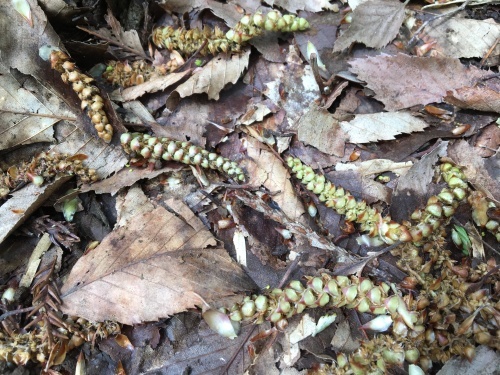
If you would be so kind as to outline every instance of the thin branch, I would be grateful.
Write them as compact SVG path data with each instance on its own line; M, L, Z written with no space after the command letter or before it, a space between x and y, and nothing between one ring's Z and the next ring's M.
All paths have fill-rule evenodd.
M17 114L35 117L51 118L55 119L71 121L75 121L78 120L74 117L60 116L56 115L44 114L29 112L22 112L3 109L0 112L8 113Z
M30 307L24 308L23 309L13 310L0 315L0 321L2 321L8 317L11 316L27 312L29 312L35 309L34 305Z

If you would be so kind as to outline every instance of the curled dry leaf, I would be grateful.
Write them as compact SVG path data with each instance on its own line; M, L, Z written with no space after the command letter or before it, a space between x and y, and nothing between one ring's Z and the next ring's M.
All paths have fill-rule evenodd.
M117 229L105 238L97 248L80 259L72 270L61 291L61 296L64 302L63 308L65 313L84 317L92 321L113 320L128 324L157 320L202 304L200 297L209 302L253 287L252 283L236 263L232 261L224 248L218 247L215 239L207 229L196 230L188 223L160 206L150 211L133 216L126 225Z

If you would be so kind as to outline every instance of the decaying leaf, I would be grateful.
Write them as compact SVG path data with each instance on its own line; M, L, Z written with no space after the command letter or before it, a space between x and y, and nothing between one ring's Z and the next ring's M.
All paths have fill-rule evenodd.
M269 4L272 7L278 6L292 13L297 13L298 10L304 10L312 12L320 12L323 10L329 10L338 11L338 5L330 3L330 1L326 0L311 0L307 1L297 0L265 0L265 3Z
M298 220L305 211L303 205L296 195L293 187L290 182L290 174L284 166L282 161L272 152L269 149L263 148L261 144L253 138L248 138L248 142L247 151L249 159L254 161L254 163L249 164L247 169L249 173L253 178L251 183L257 186L264 185L269 191L273 193L273 199L290 219L294 220Z
M404 19L405 15L405 4L395 0L375 0L362 3L354 9L352 16L353 20L348 30L337 39L334 46L333 52L338 52L350 47L351 43L359 42L364 44L368 47L377 48L381 48L385 46L395 38Z
M207 229L196 230L188 223L160 206L149 212L141 213L130 218L126 225L117 229L105 238L98 247L77 262L62 289L61 294L64 302L63 309L65 313L81 316L93 321L113 320L128 324L132 324L160 319L202 304L201 298L209 302L234 293L252 288L252 284L242 270L231 259L224 248L218 247L215 239Z
M119 96L120 100L127 101L134 100L146 93L152 93L163 90L173 85L190 73L190 69L182 72L176 73L172 73L165 76L160 76L139 85L134 86L124 89Z
M316 104L312 103L309 108L309 111L302 116L298 123L298 131L297 135L299 140L315 147L322 152L340 157L344 156L344 151L345 143L349 138L332 114L326 110L318 107Z
M375 142L381 140L386 140L395 139L395 135L405 133L409 133L423 131L428 125L425 121L413 116L407 112L382 112L380 113L356 115L354 119L348 122L344 121L340 123L341 128L348 138L348 141L352 143L364 143Z
M220 92L228 83L236 83L239 78L248 65L250 53L250 49L240 54L236 54L228 58L222 55L214 58L199 71L195 73L184 83L180 85L176 90L182 98L184 97L199 93L207 93L209 99L213 99L218 100Z
M0 221L0 244L16 229L25 221L59 188L72 177L63 177L55 180L54 182L38 187L34 184L30 184L13 193L11 197L6 202L0 206L0 217L2 218Z
M454 105L460 108L471 109L488 112L500 112L500 93L488 87L482 86L475 86L473 87L465 87L448 91L444 99L447 103Z
M452 158L458 165L467 166L463 170L467 178L473 185L477 189L483 192L489 198L497 202L500 202L500 186L498 182L500 175L500 159L493 157L488 159L484 159L476 154L473 147L469 145L467 141L461 140L452 145L448 152L448 156Z
M439 145L412 166L408 172L398 180L398 184L392 196L391 217L396 221L405 219L411 216L411 213L417 208L425 206L428 197L432 195L432 191L429 187L432 181L434 174L435 166L440 157L445 156L448 145L448 142L441 142Z
M387 110L394 111L416 105L423 105L433 102L439 102L446 95L447 91L462 87L471 86L485 73L474 67L464 67L457 58L440 58L414 57L402 54L395 56L380 56L355 59L350 62L352 72L358 75L359 79L367 82L367 86L375 92L375 98L383 102Z
M290 50L287 56L287 65L280 64L272 65L266 69L272 70L273 81L265 83L266 89L263 93L276 104L285 110L288 122L292 127L296 128L298 121L303 114L307 112L307 108L303 103L310 103L320 96L319 88L315 80L312 70L310 66L303 66L300 58L294 47L290 47Z
M0 150L4 150L16 146L40 142L52 142L53 138L53 125L59 121L59 118L52 112L50 107L40 101L33 93L22 87L19 81L10 73L8 68L0 63Z
M443 17L432 22L426 27L425 32L431 39L437 42L435 49L445 56L457 58L464 58L483 57L489 50L500 36L500 25L492 22L462 18L449 18ZM498 56L500 52L500 44L496 49L490 57Z

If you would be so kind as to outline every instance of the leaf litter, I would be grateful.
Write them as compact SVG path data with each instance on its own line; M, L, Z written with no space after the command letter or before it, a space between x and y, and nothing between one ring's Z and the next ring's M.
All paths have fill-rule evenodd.
M338 2L246 1L238 5L209 1L168 2L146 9L146 20L132 20L103 2L103 10L57 6L91 20L83 39L72 19L70 37L61 33L56 16L46 3L44 10L31 1L29 19L4 4L0 6L1 53L0 114L4 124L2 171L7 174L17 155L32 155L51 142L51 151L85 155L85 163L95 171L100 181L79 188L83 211L77 213L76 227L61 221L56 226L80 233L81 243L66 242L65 264L53 274L61 289L62 304L50 312L95 322L112 321L122 323L123 333L101 341L97 355L86 351L88 365L131 373L180 373L189 368L195 373L296 372L317 367L329 374L342 352L348 354L373 337L364 331L372 318L348 308L313 310L276 326L243 324L240 334L233 342L209 330L200 313L224 306L231 315L244 296L274 288L305 275L356 274L403 286L413 275L399 265L397 253L376 252L355 242L361 232L341 215L325 206L312 190L291 177L285 160L291 153L328 178L399 222L407 219L444 185L435 178L441 160L459 164L475 193L454 219L466 228L473 243L473 261L494 256L492 237L472 223L498 217L498 102L498 26L488 18L489 6L475 8L485 15L475 20L469 9L432 20L416 5L384 0ZM94 63L105 63L112 58L169 62L170 51L155 50L147 41L152 21L192 29L201 26L235 27L245 13L275 9L306 17L310 29L293 33L265 34L239 53L187 57L177 71L131 88L112 88L98 82L117 137L109 145L98 139L75 94L37 53L44 44L65 48L74 37L87 52L70 50L74 61L88 71ZM192 165L194 174L174 162L163 165L157 160L125 155L118 139L124 132L146 132L217 151L243 165L249 180L242 186ZM72 180L61 176L40 187L30 184L13 188L0 207L2 245L8 247L15 236L30 232L32 218L47 213L60 220L56 205L70 188L80 187ZM61 348L57 358L52 353L43 366L73 372L70 362L63 362L67 349ZM461 250L446 233L444 243L462 267ZM312 45L326 66L319 72L306 46ZM152 343L133 341L133 332L143 326ZM474 361L484 361L481 346ZM26 273L21 262L15 278ZM320 324L326 329L313 338ZM105 42L107 54L96 45ZM0 280L11 278L12 268ZM142 29L128 27L141 23Z

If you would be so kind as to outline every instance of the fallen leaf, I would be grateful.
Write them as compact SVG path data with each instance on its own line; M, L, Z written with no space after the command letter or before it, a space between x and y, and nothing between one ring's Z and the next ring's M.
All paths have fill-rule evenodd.
M10 73L8 68L0 63L0 150L3 150L25 144L29 144L39 142L53 142L53 125L60 120L45 103L41 102L33 93L21 86L20 82ZM65 111L63 117L69 115Z
M475 188L485 193L487 197L497 202L497 205L500 201L500 186L498 183L500 176L500 163L499 158L492 157L487 159L484 159L475 153L473 147L469 145L467 141L464 140L460 140L453 144L448 151L448 155L457 165L464 166L463 170L469 182L473 184Z
M122 169L109 178L99 181L90 185L84 185L80 190L81 193L92 191L98 194L104 194L108 193L114 195L121 189L125 187L131 186L138 181L144 179L152 179L166 172L171 172L182 168L181 164L177 165L173 164L172 165L168 165L160 169L156 169L152 171L147 168L142 168L126 167Z
M451 18L443 17L432 22L426 27L425 32L431 39L437 41L437 45L433 48L445 56L457 58L463 58L484 57L500 36L500 25L493 22L455 17ZM489 57L494 57L500 55L500 44L497 47Z
M311 0L307 1L299 0L265 0L265 4L266 3L273 7L277 6L286 10L291 13L297 13L298 10L304 10L312 12L320 12L323 10L327 10L338 11L338 4L332 4L327 0Z
M400 27L405 17L405 4L395 0L374 0L362 3L354 9L352 16L352 22L348 29L336 41L334 47L333 52L338 52L350 47L352 43L359 42L365 44L366 46L379 49L385 46L397 36Z
M125 31L118 20L113 15L110 9L108 9L108 14L104 16L111 29L102 28L97 31L93 31L80 26L78 28L97 36L102 39L109 42L110 41L114 42L109 44L108 52L118 59L125 59L132 56L133 57L139 56L148 59L148 58L142 46L140 39L136 30L131 30Z
M0 206L0 244L16 229L25 221L59 188L72 177L67 176L56 179L55 181L39 187L33 184L29 184L21 189L12 193L10 198ZM12 211L14 210L22 210L22 214Z
M448 91L446 96L444 97L444 101L460 108L471 109L488 112L500 112L500 92L494 90L488 87L478 86L466 87Z
M97 248L80 259L73 268L61 291L61 296L64 303L62 307L65 313L84 317L92 321L114 320L126 324L135 324L146 321L152 321L178 313L202 304L200 297L209 302L245 290L252 289L252 283L241 269L231 259L223 247L215 247L218 243L207 229L197 230L180 218L160 206L149 212L141 213L132 217L125 226L118 228L105 238Z
M310 103L320 96L319 88L317 84L310 66L304 66L295 48L291 46L287 58L288 64L278 64L270 65L265 68L271 70L269 78L273 80L265 83L266 88L263 93L277 105L286 111L286 117L290 126L296 128L300 117L309 110L303 103ZM284 94L282 98L281 92Z
M454 375L458 374L463 375L477 375L475 374L493 375L497 373L500 366L500 354L496 351L483 345L476 347L475 357L470 362L459 357L453 358L446 362L446 364L438 371L437 375Z
M425 207L428 198L435 193L439 193L439 191L433 191L430 187L434 174L436 164L440 157L446 156L446 151L448 146L448 142L442 142L420 160L415 163L405 175L399 178L397 187L394 191L392 198L392 203L390 209L391 216L395 221L407 220L415 209Z
M348 142L359 144L362 143L376 142L380 140L388 140L395 139L395 135L406 133L410 133L423 131L428 125L425 121L413 116L407 112L382 112L380 113L356 115L354 119L348 122L346 121L341 122L340 125L343 131L348 137Z
M320 108L313 102L309 107L309 111L304 114L300 119L298 123L298 131L297 136L300 141L313 146L322 152L340 157L344 155L345 142L349 138L336 119L325 109Z
M160 76L139 85L134 86L124 89L119 97L120 101L129 101L134 100L139 97L147 93L152 93L164 90L169 87L173 85L182 79L192 71L187 70L182 72L176 73L172 73L165 76Z
M220 92L228 83L236 83L239 79L242 73L248 67L250 52L250 48L240 54L235 54L229 58L222 55L215 57L199 71L195 73L184 83L178 86L176 90L182 98L188 96L199 93L207 93L209 99L213 99L218 100Z
M350 62L352 72L357 74L358 78L366 82L368 87L375 92L375 98L383 102L387 110L394 111L416 105L423 105L433 102L440 102L449 90L473 85L477 79L486 74L475 67L464 67L457 58L440 58L412 57L401 53L396 56L380 56L355 59Z
M253 160L246 167L251 178L250 184L257 186L264 185L269 191L273 193L273 199L291 220L298 220L305 211L302 203L296 195L290 180L290 175L288 171L284 166L282 160L278 158L275 154L253 138L248 137L247 152L249 160Z

